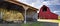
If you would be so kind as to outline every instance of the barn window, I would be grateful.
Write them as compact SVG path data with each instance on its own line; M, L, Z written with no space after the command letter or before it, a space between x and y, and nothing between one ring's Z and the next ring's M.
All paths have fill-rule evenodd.
M45 12L47 11L47 7L45 5L41 8L43 8L42 11Z

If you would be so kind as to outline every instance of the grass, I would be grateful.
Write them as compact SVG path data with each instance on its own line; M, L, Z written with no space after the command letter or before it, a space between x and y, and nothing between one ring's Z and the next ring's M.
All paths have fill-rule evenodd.
M24 24L21 24L21 26L59 26L57 24L59 23L55 23L43 22L33 22L31 23L27 22L26 24L22 23Z
M43 22L28 22L25 24L23 23L19 24L21 23L17 24L0 24L1 26L53 26L55 23L52 25L52 24L53 23ZM46 25L46 23L47 23L47 24Z
M23 26L43 26L43 23L39 22L31 22L33 23L28 23L24 24L24 23L20 25Z

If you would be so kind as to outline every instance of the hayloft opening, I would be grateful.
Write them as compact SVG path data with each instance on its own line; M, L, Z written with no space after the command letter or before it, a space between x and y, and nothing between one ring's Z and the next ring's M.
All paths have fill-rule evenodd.
M47 11L47 7L45 5L41 8L43 8L42 11L45 12Z

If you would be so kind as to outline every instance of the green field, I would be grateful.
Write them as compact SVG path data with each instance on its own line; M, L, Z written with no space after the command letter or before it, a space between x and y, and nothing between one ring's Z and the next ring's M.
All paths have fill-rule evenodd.
M58 23L54 23L44 22L28 22L25 24L23 23L19 24L21 23L17 24L0 24L0 26L58 26Z
M44 22L33 22L31 23L21 24L21 26L58 26L58 23L54 23Z
M39 22L33 22L29 23L29 22L25 24L24 23L20 25L23 26L44 26L43 23Z

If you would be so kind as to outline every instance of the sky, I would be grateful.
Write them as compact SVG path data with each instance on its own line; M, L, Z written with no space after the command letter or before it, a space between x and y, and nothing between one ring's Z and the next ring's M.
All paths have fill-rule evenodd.
M16 1L22 2L26 4L34 7L40 10L40 8L44 5L45 5L50 8L51 12L55 13L59 15L60 15L60 0L18 0Z

